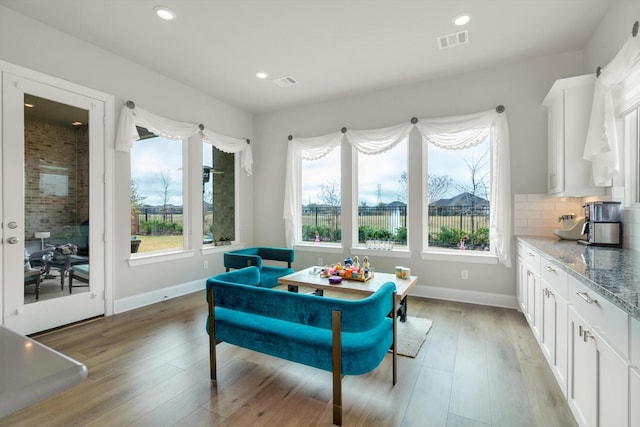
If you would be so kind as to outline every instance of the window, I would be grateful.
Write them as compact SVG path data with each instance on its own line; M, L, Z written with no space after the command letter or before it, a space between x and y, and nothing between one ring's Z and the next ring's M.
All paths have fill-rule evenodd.
M399 143L389 150L379 154L369 155L357 153L358 171L357 191L358 209L357 239L358 243L372 249L390 249L397 246L406 247L408 231L407 227L408 193L408 174L407 170L408 158L407 152L408 144L408 137L404 137Z
M203 244L220 246L230 244L235 239L235 155L231 153L225 153L219 150L208 142L203 142L202 190L203 208Z
M640 64L633 67L629 74L618 87L614 89L614 97L618 111L621 111L624 124L624 145L625 149L624 153L625 163L626 202L627 206L632 206L640 204Z
M301 235L302 242L329 243L341 243L341 167L340 144L327 155L317 160L302 160L301 171L301 201L302 213L301 222L302 226Z
M489 251L489 245L490 193L491 169L490 146L489 136L480 143L467 148L453 149L445 149L431 143L427 143L427 159L423 164L427 165L426 182L426 226L427 230L426 245L431 248L461 250Z
M132 252L150 252L184 248L183 221L184 217L183 202L184 145L182 140L175 140L156 136L140 128L141 139L135 142L131 150L131 222Z

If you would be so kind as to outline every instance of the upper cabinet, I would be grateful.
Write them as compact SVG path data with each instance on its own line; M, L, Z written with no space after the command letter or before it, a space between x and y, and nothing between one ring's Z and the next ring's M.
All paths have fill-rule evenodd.
M595 74L586 75L556 80L543 102L548 111L548 195L562 197L573 196L578 197L604 194L604 189L593 184L591 176L591 163L582 159L591 110L595 80Z

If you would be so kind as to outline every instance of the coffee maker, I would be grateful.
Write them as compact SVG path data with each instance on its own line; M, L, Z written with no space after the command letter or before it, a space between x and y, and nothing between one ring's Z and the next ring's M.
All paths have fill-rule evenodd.
M600 201L598 202L591 202L584 205L585 213L585 222L582 229L582 233L586 238L577 241L582 244L598 246L622 247L622 226L620 216L620 202L606 201Z

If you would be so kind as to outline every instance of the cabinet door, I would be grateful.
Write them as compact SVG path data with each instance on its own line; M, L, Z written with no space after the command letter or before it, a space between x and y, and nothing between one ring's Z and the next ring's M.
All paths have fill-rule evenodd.
M531 277L533 281L534 295L534 303L533 326L533 332L539 342L541 342L543 323L543 291L540 276L533 273Z
M630 413L629 426L633 427L636 426L640 426L640 404L637 403L640 402L640 368L631 368L630 371L630 397L629 402L633 402L630 406Z
M527 295L526 290L526 277L527 272L526 267L522 259L522 257L518 256L517 263L517 290L516 288L517 295L517 299L519 307L522 313L526 313L526 299Z
M595 408L597 379L596 374L596 352L594 344L585 333L588 329L585 322L571 306L568 313L569 327L569 380L567 397L570 408L579 426L583 427L592 426L593 417L592 412Z
M541 348L564 395L566 398L567 392L567 362L568 352L567 329L567 301L552 288L542 278L543 298L542 313Z
M552 368L555 364L556 324L556 311L557 311L555 295L553 291L546 282L542 279L542 318L540 335L541 335L540 343L543 353Z
M597 422L592 424L593 426L604 427L627 427L629 414L629 371L627 362L603 339L597 333L593 333L589 338L594 340L597 352L597 385L596 418ZM633 406L638 406L637 400Z
M568 302L556 292L554 296L556 312L555 331L555 343L554 347L555 351L553 371L555 377L565 397L567 396L568 380L568 353L569 349L568 330Z
M564 119L563 115L564 111L564 98L561 93L549 107L548 112L548 193L553 194L562 193L564 190Z
M526 277L526 290L527 294L526 301L527 306L526 308L525 315L537 339L539 335L538 331L535 327L535 293L536 287L537 277L536 273L531 270L527 268Z

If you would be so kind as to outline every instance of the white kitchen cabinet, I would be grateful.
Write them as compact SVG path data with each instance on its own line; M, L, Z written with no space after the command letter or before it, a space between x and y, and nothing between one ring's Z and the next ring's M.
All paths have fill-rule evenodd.
M528 321L536 339L539 342L542 317L541 318L542 308L542 293L540 281L540 255L535 251L525 247L523 256L526 269L526 309L524 313L527 320Z
M570 306L568 312L570 340L569 351L568 402L576 420L581 427L604 427L608 426L629 427L629 365L592 327L576 310L575 306Z
M632 366L631 366L629 374L630 388L630 408L630 414L629 423L630 427L640 426L640 343L640 321L632 318L630 324L630 358Z
M516 295L518 304L520 311L524 314L526 311L527 303L526 299L527 295L526 290L526 277L527 272L526 265L523 259L523 254L524 248L518 245L517 259L516 263L517 267L517 274Z
M591 74L556 80L543 102L548 111L548 194L559 197L597 195L604 194L604 188L593 185L591 175L591 163L582 158L591 110L595 80L595 74Z
M566 272L558 268L542 257L541 264L541 285L543 297L542 314L542 327L540 337L540 343L542 350L565 397L567 393L568 359L568 302L566 298L567 278Z
M630 368L630 397L629 402L631 402L630 407L629 406L630 411L629 426L631 427L640 426L640 404L637 402L640 402L640 367L636 368Z

